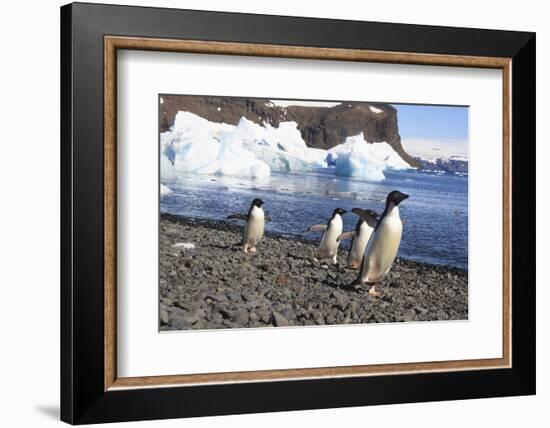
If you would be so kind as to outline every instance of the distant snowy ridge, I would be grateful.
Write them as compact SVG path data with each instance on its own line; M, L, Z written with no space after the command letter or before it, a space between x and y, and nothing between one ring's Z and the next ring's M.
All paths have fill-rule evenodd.
M421 158L422 160L435 162L438 159L445 160L453 158L461 157L466 161L468 157L468 141L459 139L435 139L413 138L402 138L402 144L406 151L412 156L416 158Z
M260 125L242 117L236 126L223 123L212 122L190 112L180 111L176 115L173 127L169 131L161 133L161 180L171 180L180 173L189 173L236 176L256 178L268 177L272 171L289 172L305 172L334 165L335 174L359 177L374 180L384 180L383 171L389 169L407 169L411 167L385 142L370 144L366 142L362 134L347 138L345 142L327 150L308 148L295 122L281 122L277 128L267 123Z
M468 174L468 161L467 157L461 156L452 156L445 159L440 158L433 160L427 160L419 158L418 159L420 162L423 170L441 172L464 174Z

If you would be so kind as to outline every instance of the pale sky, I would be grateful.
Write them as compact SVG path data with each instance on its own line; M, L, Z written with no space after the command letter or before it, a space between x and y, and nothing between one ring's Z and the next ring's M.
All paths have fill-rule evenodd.
M469 116L468 107L460 106L437 106L393 104L398 113L398 127L404 149L409 154L427 159L446 158L453 156L468 157L468 137L469 127L468 122Z

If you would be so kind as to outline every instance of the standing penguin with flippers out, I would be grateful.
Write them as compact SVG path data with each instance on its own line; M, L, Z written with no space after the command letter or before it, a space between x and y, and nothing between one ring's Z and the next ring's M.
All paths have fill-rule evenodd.
M312 226L307 229L307 232L318 232L323 231L323 235L317 251L317 258L318 260L331 258L334 264L338 263L337 258L337 254L340 241L338 239L342 233L343 229L343 222L342 215L347 212L341 208L336 208L333 213L327 224L317 224Z
M244 229L242 243L245 254L249 252L256 253L256 245L259 243L263 236L264 232L265 220L269 221L269 217L265 215L264 211L261 206L265 203L261 199L255 198L252 202L247 214L232 214L226 218L233 219L245 220L246 222Z
M348 239L352 239L347 259L347 267L351 269L358 269L361 265L366 248L370 238L376 226L378 215L375 211L369 209L365 210L358 208L353 208L352 212L356 214L360 217L358 220L354 231L350 232L344 232L337 240L342 241Z
M354 285L370 284L369 294L375 296L381 295L374 289L383 279L390 269L396 257L401 240L403 225L399 213L399 204L410 196L399 191L395 190L387 194L385 209L377 223L374 231L371 236L366 248L359 275ZM365 216L360 210L353 211L367 222L369 216Z

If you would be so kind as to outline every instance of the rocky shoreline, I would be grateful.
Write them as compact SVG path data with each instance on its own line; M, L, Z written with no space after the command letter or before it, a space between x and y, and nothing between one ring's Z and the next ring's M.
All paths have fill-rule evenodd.
M348 287L357 278L357 272L344 268L347 251L342 248L339 253L339 266L312 261L317 243L298 238L267 234L259 245L257 254L244 254L240 245L242 226L236 223L189 219L162 213L160 224L160 331L174 330L314 325L468 319L468 273L458 269L431 265L398 259L379 288L382 297L371 297L364 291Z

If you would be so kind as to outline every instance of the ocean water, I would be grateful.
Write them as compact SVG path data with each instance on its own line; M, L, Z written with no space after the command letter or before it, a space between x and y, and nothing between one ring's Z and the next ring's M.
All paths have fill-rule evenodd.
M242 178L194 175L182 176L171 182L164 182L174 192L160 198L160 212L195 218L217 220L224 219L232 213L246 213L252 200L257 197L265 201L264 209L273 219L266 224L266 230L282 235L301 236L311 240L320 239L320 234L304 232L310 225L327 222L336 206L350 211L355 207L375 209L378 213L383 212L386 194L393 190L399 190L411 196L400 205L401 218L405 221L398 257L427 263L451 266L466 270L468 263L468 177L454 174L419 171L385 171L386 179L379 182L366 181L347 177L337 177L329 170L303 174L272 173L268 178L255 180ZM350 212L343 216L345 230L353 230L357 221L357 216Z

